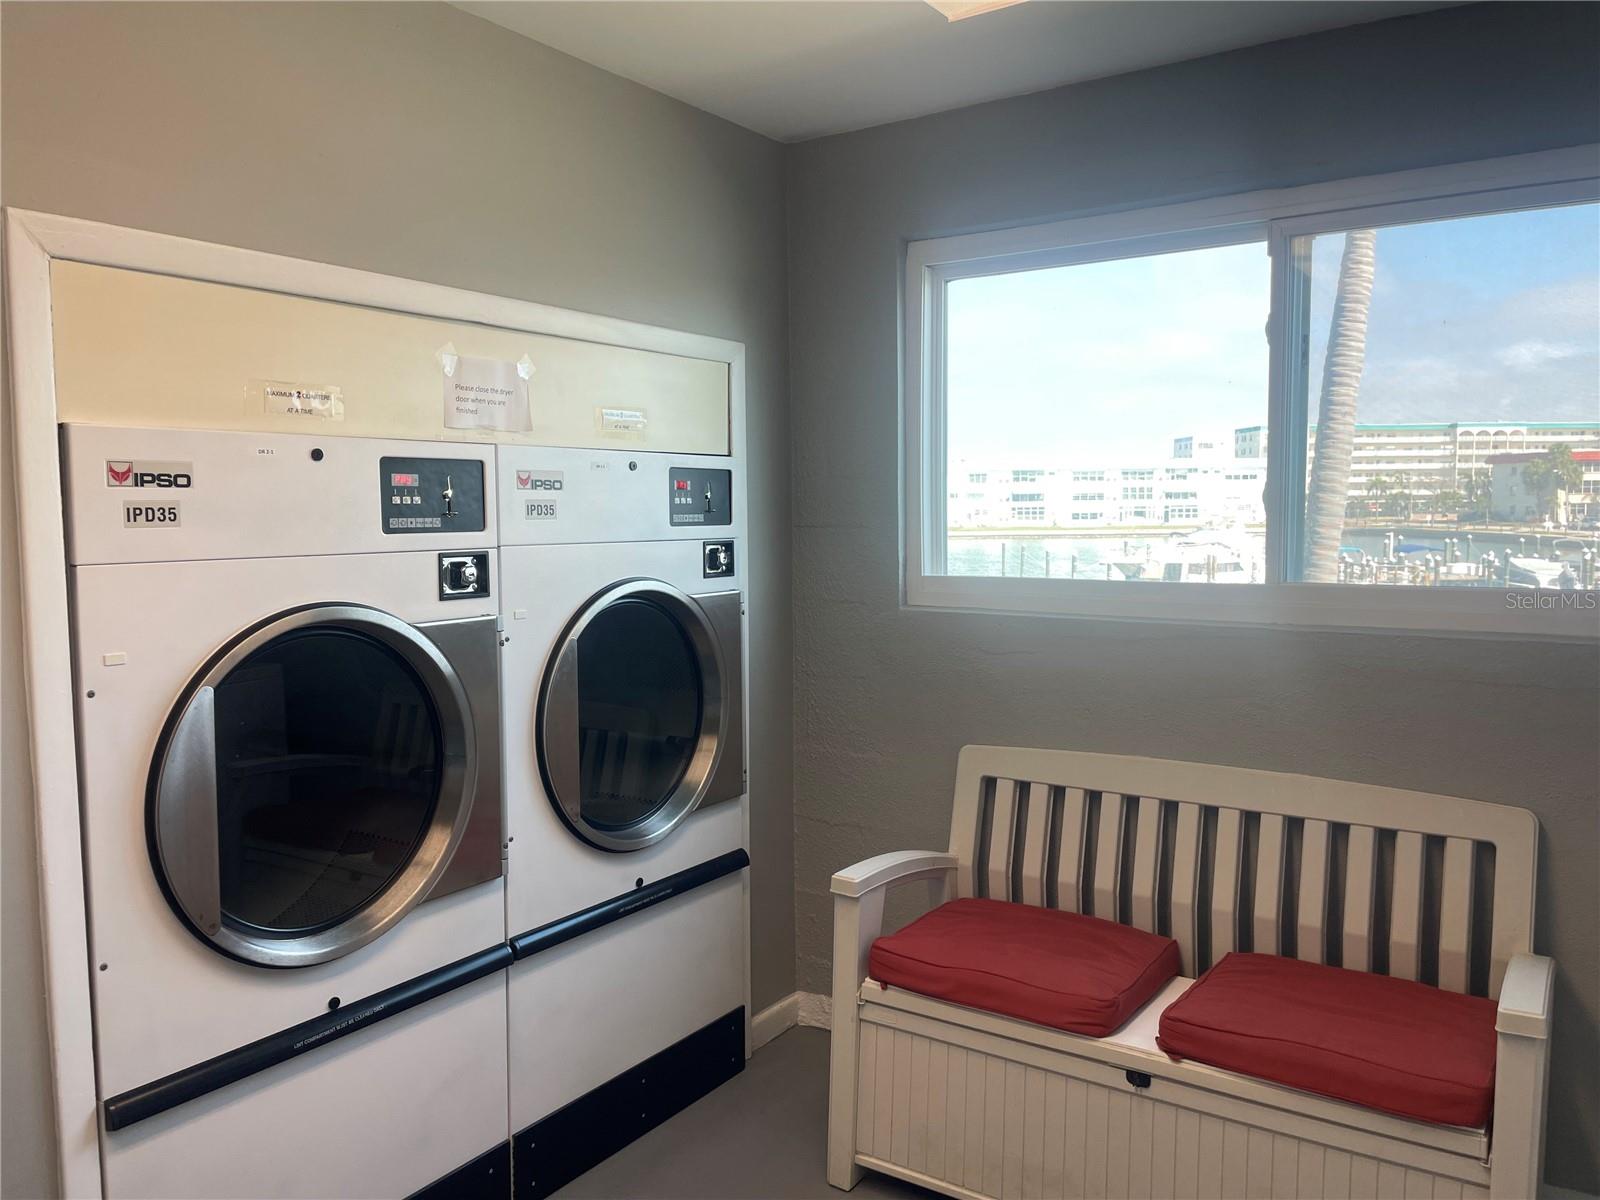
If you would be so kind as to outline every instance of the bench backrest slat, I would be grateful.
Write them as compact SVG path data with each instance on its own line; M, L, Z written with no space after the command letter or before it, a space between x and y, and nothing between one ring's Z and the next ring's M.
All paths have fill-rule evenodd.
M1022 902L1037 906L1048 906L1047 880L1049 873L1050 844L1051 788L1041 785L1026 788L1023 844L1025 856L1021 865Z
M1285 819L1280 813L1261 813L1257 828L1258 835L1254 882L1254 916L1252 932L1252 949L1264 953L1279 954L1283 953L1281 920L1283 901L1283 886L1286 863Z
M1347 968L1372 971L1377 869L1377 833L1371 826L1353 825L1348 828L1346 847L1346 871L1344 888L1342 962Z
M1237 809L1224 808L1216 810L1216 831L1214 845L1210 913L1210 960L1214 962L1227 953L1239 948L1240 903L1244 829L1243 814Z
M1120 919L1117 908L1122 866L1122 840L1124 829L1125 799L1121 794L1107 792L1100 795L1098 808L1097 829L1092 875L1092 915L1115 921Z
M1160 864L1164 802L1158 800L1140 799L1137 803L1137 811L1131 891L1130 923L1141 928L1154 928L1156 924L1157 875Z
M1397 789L1219 766L1049 750L970 746L960 756L950 850L959 859L958 893L1084 912L1173 936L1180 944L1185 974L1197 975L1232 949L1281 954L1496 996L1510 955L1531 949L1537 822L1526 810Z
M1197 804L1181 803L1177 805L1170 899L1171 911L1168 932L1180 945L1183 973L1190 976L1198 975L1197 958L1199 947L1199 888L1201 809ZM1221 894L1214 888L1213 895Z
M1395 837L1390 915L1389 958L1389 975L1416 981L1421 975L1423 880L1425 867L1423 834L1408 830L1398 832Z
M1467 992L1470 982L1471 934L1474 882L1474 847L1469 839L1449 838L1445 840L1439 919L1438 983L1440 987L1457 992Z
M1056 907L1068 912L1081 912L1087 802L1082 788L1064 787L1056 790L1059 797L1056 822L1057 836Z
M1330 961L1326 941L1329 896L1329 858L1331 851L1330 825L1327 821L1306 819L1302 826L1299 868L1299 883L1296 910L1296 957L1304 961L1322 963Z

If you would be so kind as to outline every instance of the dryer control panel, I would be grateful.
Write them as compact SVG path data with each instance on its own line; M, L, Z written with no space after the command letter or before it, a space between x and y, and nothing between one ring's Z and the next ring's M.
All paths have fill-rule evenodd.
M694 525L728 525L732 524L731 471L724 469L673 466L668 471L669 493L669 517L671 526Z
M384 534L404 534L483 531L485 527L485 494L483 464L478 460L385 456L380 459L380 491Z

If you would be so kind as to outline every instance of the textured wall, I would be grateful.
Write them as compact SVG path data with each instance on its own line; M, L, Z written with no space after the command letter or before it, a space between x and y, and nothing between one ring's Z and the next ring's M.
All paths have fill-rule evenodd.
M8 4L3 9L3 203L302 257L711 334L747 344L750 470L754 1000L758 1008L793 990L789 512L782 150L772 142L440 4L103 5ZM0 645L6 672L4 792L5 884L5 1194L45 1195L50 1149L37 1135L47 1085L41 1073L38 951L31 879L31 800L16 692L19 615L8 605ZM7 471L3 559L8 582L15 563Z
M790 154L790 311L795 543L797 909L801 988L826 991L830 956L829 873L885 849L945 846L956 751L969 741L1037 745L1198 760L1330 776L1526 805L1544 826L1538 947L1560 960L1548 1170L1552 1181L1595 1190L1600 1180L1600 936L1596 900L1600 658L1594 648L1507 641L1194 628L908 610L898 602L898 329L903 240L1068 215L1600 141L1599 10L1593 6L1483 5L1358 27L798 145Z

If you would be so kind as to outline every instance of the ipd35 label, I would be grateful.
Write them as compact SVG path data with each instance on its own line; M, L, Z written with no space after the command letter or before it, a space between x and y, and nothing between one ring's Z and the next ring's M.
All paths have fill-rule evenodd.
M143 503L136 501L123 501L124 528L142 528L175 527L180 525L180 508L176 502L154 503Z

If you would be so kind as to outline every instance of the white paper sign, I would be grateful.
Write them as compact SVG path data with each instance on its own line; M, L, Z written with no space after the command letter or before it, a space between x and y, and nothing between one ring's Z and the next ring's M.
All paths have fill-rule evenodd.
M527 356L516 362L455 354L448 346L439 356L443 370L444 426L456 429L488 429L521 432L531 430L528 384L533 368Z
M263 409L267 413L317 418L329 420L344 420L344 408L340 388L336 386L319 386L273 381L254 381L251 386L259 392Z
M642 409L602 406L595 409L597 429L603 434L634 438L642 438L645 432L648 418L646 412Z

